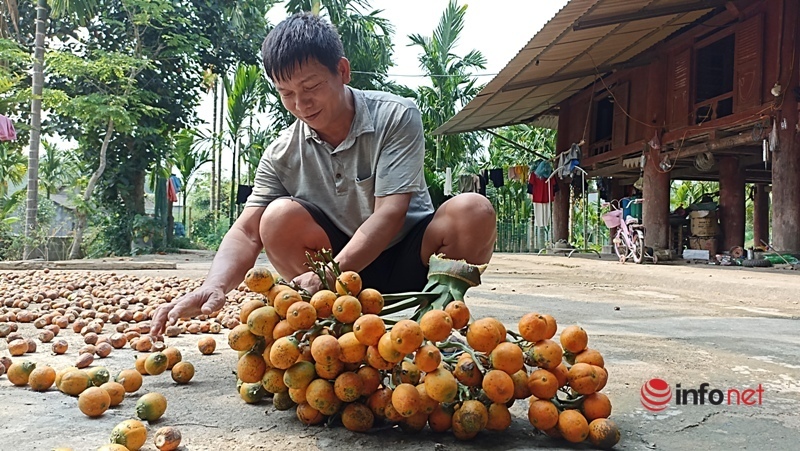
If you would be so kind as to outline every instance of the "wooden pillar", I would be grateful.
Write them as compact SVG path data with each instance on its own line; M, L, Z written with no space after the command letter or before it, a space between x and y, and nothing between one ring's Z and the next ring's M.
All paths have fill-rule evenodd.
M723 156L718 159L720 191L720 200L719 204L720 216L720 224L722 233L721 250L726 251L736 246L744 246L744 240L746 215L745 204L745 186L744 175L739 163L739 158L734 156Z
M769 223L770 201L768 186L767 184L756 184L754 196L754 221L753 225L754 231L754 246L764 246L764 243L769 243Z
M661 250L669 248L669 226L670 188L671 178L669 172L661 170L659 166L659 151L650 148L647 152L647 159L645 164L643 180L643 222L646 231L645 244L650 247Z
M557 182L556 186L557 190L553 204L553 229L551 232L554 243L562 239L569 240L570 185L553 175L553 181ZM560 104L558 130L556 142L556 148L559 153L569 150L571 143L569 139L570 135L569 125L569 102L564 101ZM553 166L557 166L557 161Z
M783 87L784 94L780 104L782 109L777 111L779 146L773 153L772 174L773 183L772 188L773 213L772 218L773 245L778 251L800 252L800 234L797 229L800 222L800 141L798 137L798 102L793 91L800 83L800 71L798 65L796 50L800 39L800 3L795 0L784 0L783 31L780 54L780 82Z

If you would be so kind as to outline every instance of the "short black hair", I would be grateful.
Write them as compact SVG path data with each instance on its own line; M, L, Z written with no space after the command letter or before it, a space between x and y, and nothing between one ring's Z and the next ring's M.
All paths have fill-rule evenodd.
M342 41L335 27L329 22L310 12L295 14L279 23L274 29L269 32L262 45L262 58L266 74L272 80L287 80L297 66L302 65L312 58L318 61L333 73L337 71L339 61L344 55Z

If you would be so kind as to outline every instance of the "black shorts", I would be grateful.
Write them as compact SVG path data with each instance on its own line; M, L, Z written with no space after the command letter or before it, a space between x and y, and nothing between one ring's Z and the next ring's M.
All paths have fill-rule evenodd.
M423 263L420 256L422 243L426 228L435 215L431 213L415 225L402 240L384 251L369 265L360 272L364 288L373 288L382 293L397 293L422 290L427 282L427 275L428 271L427 262ZM321 209L312 203L296 198L291 199L301 204L310 214L317 224L321 226L329 238L334 256L338 254L349 241L351 237L339 230Z

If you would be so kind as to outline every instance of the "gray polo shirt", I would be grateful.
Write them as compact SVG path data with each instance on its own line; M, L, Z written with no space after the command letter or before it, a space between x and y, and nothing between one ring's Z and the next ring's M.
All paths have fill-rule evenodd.
M395 194L412 193L409 209L403 227L390 245L398 243L416 223L434 211L423 173L425 142L420 112L412 101L389 93L348 88L353 92L355 114L351 128L345 140L336 148L319 138L316 132L303 122L298 120L284 131L265 151L259 163L252 193L246 202L247 207L263 207L279 197L291 196L305 200L319 207L341 231L350 237L374 211L375 198Z

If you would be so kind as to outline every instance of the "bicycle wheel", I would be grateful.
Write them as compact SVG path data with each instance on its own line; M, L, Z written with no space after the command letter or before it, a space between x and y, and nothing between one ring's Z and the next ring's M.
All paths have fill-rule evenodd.
M635 230L632 237L632 255L633 261L637 264L643 263L644 259L645 250L644 239L644 233L640 230Z
M625 236L624 235L622 229L619 229L614 240L614 246L615 252L619 259L620 263L625 263L629 256L629 250L626 244Z

